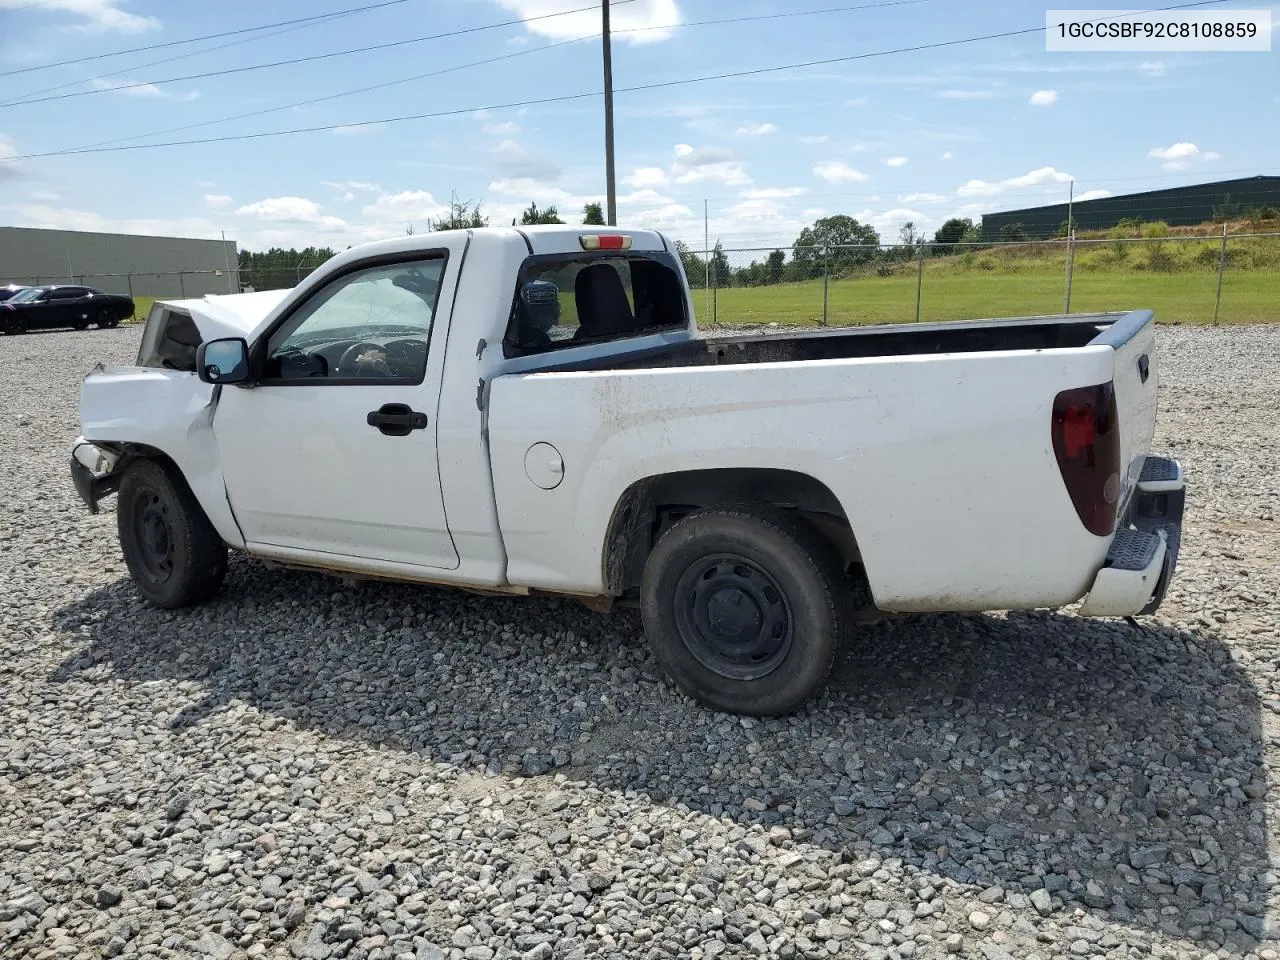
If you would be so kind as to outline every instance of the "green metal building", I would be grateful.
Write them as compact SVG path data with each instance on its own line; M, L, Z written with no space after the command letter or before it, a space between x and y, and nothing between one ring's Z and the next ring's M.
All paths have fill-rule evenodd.
M1255 176L1095 199L1073 204L1071 214L1077 230L1109 229L1124 219L1137 219L1145 222L1164 221L1172 226L1201 224L1219 217L1245 217L1252 209L1269 207L1280 212L1280 176ZM1016 224L1027 238L1040 239L1054 236L1068 217L1068 203L985 214L982 219L982 240L988 241L1006 240Z

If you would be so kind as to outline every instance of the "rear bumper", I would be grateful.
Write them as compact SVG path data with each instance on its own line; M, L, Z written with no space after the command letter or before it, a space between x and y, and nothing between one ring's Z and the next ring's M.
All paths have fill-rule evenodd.
M85 440L81 436L73 444L70 459L70 468L73 484L78 494L91 513L98 514L98 502L104 497L116 491L119 477L113 472L117 462L116 455Z
M1152 614L1162 603L1177 566L1185 501L1185 480L1180 466L1175 460L1148 456L1134 494L1119 524L1104 565L1097 575L1079 610L1082 616L1132 616Z

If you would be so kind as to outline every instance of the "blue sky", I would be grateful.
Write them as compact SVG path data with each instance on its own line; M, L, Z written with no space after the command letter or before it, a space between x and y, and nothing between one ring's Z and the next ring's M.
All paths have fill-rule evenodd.
M508 222L532 201L557 205L567 219L604 194L602 112L599 98L485 111L475 107L599 91L598 13L531 19L591 5L589 0L406 0L381 9L323 22L0 77L0 161L142 135L133 144L344 124L341 129L280 137L0 162L0 224L233 238L253 250L273 244L345 246L426 226L451 196L480 201L494 223ZM823 215L846 212L872 224L889 240L908 218L929 233L948 217L1066 200L1070 180L1079 197L1280 171L1280 53L1046 53L1040 33L837 64L616 95L619 217L622 226L654 226L700 247L706 199L713 237L732 247L789 244L802 226ZM614 68L617 88L941 42L1044 24L1044 4L987 0L931 0L732 24L698 25L699 21L864 5L877 0L613 0ZM7 71L364 5L372 0L189 3L157 0L0 0L0 70ZM506 22L512 26L313 62L168 83L154 81ZM295 103L499 57L510 59L304 106ZM358 121L448 110L457 116L360 127ZM9 101L87 91L89 95L6 107Z

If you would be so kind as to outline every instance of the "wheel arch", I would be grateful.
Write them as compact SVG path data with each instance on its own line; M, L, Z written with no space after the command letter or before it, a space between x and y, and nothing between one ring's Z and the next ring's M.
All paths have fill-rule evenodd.
M672 472L646 477L631 484L618 499L609 521L602 550L603 579L609 592L618 597L638 587L645 562L662 531L681 516L705 507L732 505L759 505L795 511L837 550L845 566L860 565L862 556L850 520L836 495L821 481L808 474L787 469L734 467Z
M112 490L118 489L120 480L131 465L141 461L156 462L170 472L186 486L216 531L229 546L240 548L244 547L244 540L231 508L220 474L192 477L177 458L162 448L144 442L126 441L89 441L119 456L110 473L115 478Z

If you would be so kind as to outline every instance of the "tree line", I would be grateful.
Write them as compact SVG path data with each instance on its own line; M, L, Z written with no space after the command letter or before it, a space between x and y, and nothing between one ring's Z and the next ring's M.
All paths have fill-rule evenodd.
M720 241L707 255L701 255L679 240L676 245L691 287L759 286L812 279L825 273L834 278L845 276L857 269L875 266L890 269L893 263L914 259L926 244L930 246L929 256L947 255L961 248L952 245L980 242L980 227L969 218L950 218L938 229L930 241L910 220L901 227L896 245L884 245L879 234L872 226L847 215L834 215L817 220L802 230L788 251L782 248L773 249L761 260L754 259L744 266L731 265Z
M731 264L720 241L704 256L678 240L676 246L691 287L759 286L806 280L827 274L835 279L872 266L888 270L893 263L914 259L925 244L930 245L929 256L945 255L959 250L953 244L980 242L980 227L969 218L950 218L928 239L909 221L901 227L897 244L884 245L875 228L845 214L821 218L803 229L788 250L779 248L741 267ZM330 248L309 247L303 250L273 248L265 252L239 251L242 282L260 286L296 283L336 253ZM481 228L490 225L490 218L482 211L480 203L451 198L447 216L427 222L429 231ZM522 212L518 225L564 224L556 205L541 208L534 202ZM591 201L583 206L582 224L605 226L602 204ZM414 234L416 229L409 224L404 232Z

